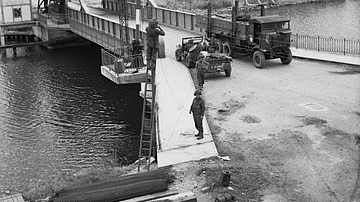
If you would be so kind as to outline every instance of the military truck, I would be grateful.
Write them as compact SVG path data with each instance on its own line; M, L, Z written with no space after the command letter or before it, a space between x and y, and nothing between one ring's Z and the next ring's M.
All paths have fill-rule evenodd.
M218 52L231 56L235 53L252 57L255 67L262 69L265 65L267 60L279 58L283 64L290 64L292 60L292 53L290 49L291 36L290 21L289 19L277 15L269 16L265 16L265 11L264 4L258 5L261 9L261 15L252 17L252 16L243 13L238 16L239 6L238 1L236 0L232 12L231 19L217 15L212 17L211 8L211 3L208 4L208 11L207 16L200 15L196 15L196 26L205 29L207 37L214 36L217 41L219 49Z

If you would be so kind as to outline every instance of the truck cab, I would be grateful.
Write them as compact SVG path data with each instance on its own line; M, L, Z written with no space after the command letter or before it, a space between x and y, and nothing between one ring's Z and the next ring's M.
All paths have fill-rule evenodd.
M290 20L279 16L260 16L262 17L257 17L250 20L250 24L253 29L253 43L258 44L261 49L268 50L272 48L283 46L290 46L290 37L291 33L290 26Z
M287 64L291 63L292 57L291 52L289 48L291 40L290 38L291 34L290 24L290 20L286 18L279 16L258 16L250 19L249 24L249 38L250 42L254 45L251 56L253 56L254 64L261 69L264 65L264 60L279 58L281 59L282 63ZM254 57L255 51L259 51L262 53L257 53Z

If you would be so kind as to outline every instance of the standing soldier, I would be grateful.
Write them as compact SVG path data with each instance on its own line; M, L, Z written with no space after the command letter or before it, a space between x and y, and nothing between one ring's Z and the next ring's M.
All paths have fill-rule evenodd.
M159 23L155 20L157 19L152 19L149 21L149 25L145 30L147 34L147 53L146 58L147 62L147 66L148 70L149 68L153 69L155 67L151 66L154 65L156 61L157 55L156 55L158 51L159 47L159 36L163 36L166 34L165 33L158 24Z
M205 56L202 54L200 54L198 58L198 60L195 65L196 75L197 75L198 87L201 91L202 89L204 84L206 71L209 64L209 63L204 60Z
M200 97L201 93L201 91L200 90L196 90L194 93L194 96L196 96L193 100L192 104L189 111L190 115L192 112L196 129L200 132L196 135L195 135L197 138L197 140L203 139L203 129L202 120L204 116L205 110L205 104L204 100Z
M218 46L217 42L215 38L215 34L213 34L215 33L211 34L211 37L208 50L209 53L215 53L216 50L218 50Z

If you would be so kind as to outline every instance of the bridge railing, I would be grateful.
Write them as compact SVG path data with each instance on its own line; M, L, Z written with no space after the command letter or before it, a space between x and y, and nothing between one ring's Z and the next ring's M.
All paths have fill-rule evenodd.
M143 56L141 55L135 55L123 54L129 52L129 50L125 50L130 48L127 46L123 46L114 50L102 49L101 51L102 65L105 66L111 70L118 74L125 73L132 73L136 72L147 67L144 65Z
M110 21L100 16L94 16L81 11L74 10L67 7L67 12L70 24L70 29L74 32L103 47L107 49L112 50L125 45L123 41L125 41L121 37L120 28L121 25L117 22ZM129 26L128 31L129 29L128 38L131 39L136 38L136 29L130 28ZM146 34L140 31L140 37L144 42L146 39Z
M159 22L168 25L174 26L185 29L199 32L203 32L203 29L195 26L196 22L195 14L190 13L181 11L173 10L149 5L147 6L142 6L141 19L146 20L154 18ZM119 12L118 7L118 0L104 0L104 8L112 11ZM136 14L136 3L128 2L128 14L130 18L135 18Z
M341 53L345 55L348 54L356 55L360 55L360 39L358 40L353 40L328 37L313 36L305 35L293 34L291 38L293 40L291 45L296 48L305 49L309 49L319 51L324 51L328 52Z

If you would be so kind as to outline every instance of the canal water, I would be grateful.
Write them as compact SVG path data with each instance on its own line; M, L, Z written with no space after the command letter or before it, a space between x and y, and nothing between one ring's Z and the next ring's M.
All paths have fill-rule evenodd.
M40 47L21 48L15 56L12 49L8 49L6 54L2 55L0 63L0 193L5 190L22 191L28 185L43 181L67 171L74 172L81 168L100 167L133 163L137 158L141 120L141 114L142 100L139 96L140 85L117 85L101 75L100 70L101 61L100 54L100 47L95 45L52 50L48 50Z
M291 28L294 34L315 36L339 38L353 39L358 40L360 39L360 0L331 0L333 1L315 2L295 5L281 6L283 7L265 9L266 15L275 15L275 14L288 17L291 21Z
M136 160L140 134L142 100L138 95L141 85L116 85L100 74L100 47L96 45L75 47L54 50L47 50L40 47L21 48L16 56L10 48L1 56L0 65L0 195L4 190L8 190L21 192L32 185L58 175L63 172L74 172L82 168L86 168L129 164ZM360 0L334 0L334 1L286 6L278 8L271 8L266 10L267 15L276 14L287 16L292 20L293 33L359 39L359 20Z

